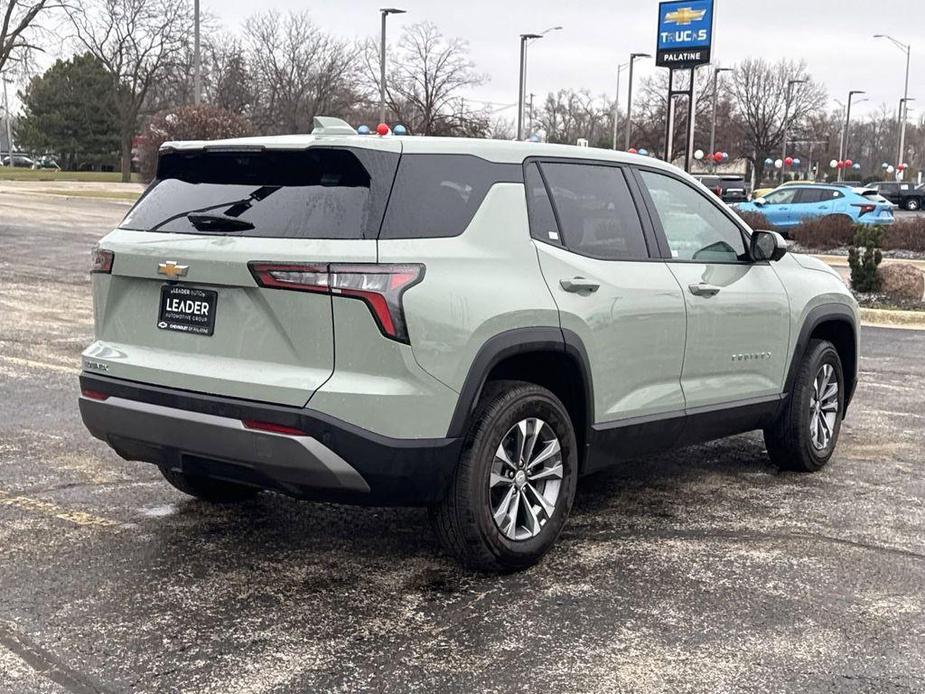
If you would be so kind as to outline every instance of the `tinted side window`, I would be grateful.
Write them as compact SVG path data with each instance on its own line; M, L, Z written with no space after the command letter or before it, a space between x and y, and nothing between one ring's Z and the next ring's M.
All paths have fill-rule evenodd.
M672 177L648 171L640 171L642 178L651 196L671 251L674 258L704 262L732 262L747 259L744 239L738 226L726 216L705 196L689 185Z
M543 242L561 246L562 244L558 228L546 188L538 167L536 163L530 163L525 168L524 179L531 236L536 239Z
M404 154L401 158L382 228L380 239L450 237L460 235L468 226L492 185L497 182L523 182L523 173L521 165L498 164L470 155L418 154Z
M763 196L768 204L788 204L793 202L797 193L797 189L792 187L781 188Z
M648 259L648 252L639 218L622 170L618 167L565 163L542 163L542 171L549 186L559 223L563 242L571 251L597 258L613 260Z
M800 189L795 202L800 203L817 203L830 198L831 196L830 192L822 189L817 189L803 188L805 189Z

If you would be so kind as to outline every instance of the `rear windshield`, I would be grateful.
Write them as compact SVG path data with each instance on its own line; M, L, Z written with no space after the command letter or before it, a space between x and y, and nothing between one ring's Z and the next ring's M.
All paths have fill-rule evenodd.
M375 238L378 232L398 158L398 154L360 149L319 148L300 151L217 152L213 151L171 152L161 155L156 180L122 222L122 229L182 233L294 238L337 239Z

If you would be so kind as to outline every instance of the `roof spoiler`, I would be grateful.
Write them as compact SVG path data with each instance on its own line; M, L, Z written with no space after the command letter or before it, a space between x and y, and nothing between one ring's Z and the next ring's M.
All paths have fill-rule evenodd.
M323 116L315 116L313 120L313 129L311 134L315 136L350 135L357 135L356 130L345 121L339 118Z

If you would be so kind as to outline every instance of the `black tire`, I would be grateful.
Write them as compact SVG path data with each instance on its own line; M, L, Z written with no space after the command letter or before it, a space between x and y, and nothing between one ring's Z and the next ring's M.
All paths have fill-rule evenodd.
M521 570L535 564L554 544L571 510L577 478L578 456L574 426L567 411L559 399L545 388L519 381L496 381L487 385L471 418L460 461L447 496L431 509L431 517L436 533L444 548L468 568L490 572ZM539 526L539 532L528 539L509 540L492 517L492 493L489 488L495 453L510 430L524 418L542 419L558 439L561 451L562 477L553 511ZM540 505L529 504L536 511ZM524 489L525 499L529 491Z
M792 391L776 421L763 432L768 454L772 461L782 469L803 472L816 472L827 464L833 453L837 443L844 410L845 388L842 365L837 351L830 341L811 340L801 361L793 383ZM832 366L838 387L837 408L829 442L821 449L813 443L811 422L812 416L814 385L817 376L826 364Z
M187 474L161 465L159 468L164 478L177 490L201 500L216 503L229 503L243 501L254 497L258 493L258 489L221 480Z
M921 204L919 198L909 198L904 201L903 206L905 210L910 211L916 211L920 208Z

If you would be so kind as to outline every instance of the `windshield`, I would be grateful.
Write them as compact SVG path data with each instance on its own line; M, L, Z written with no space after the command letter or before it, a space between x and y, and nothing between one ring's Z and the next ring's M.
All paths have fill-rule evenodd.
M296 238L373 238L377 233L398 155L381 152L328 148L313 148L301 151L194 152L170 152L161 156L156 180L122 222L121 228L141 231ZM373 171L383 173L374 179L360 158L366 159Z

